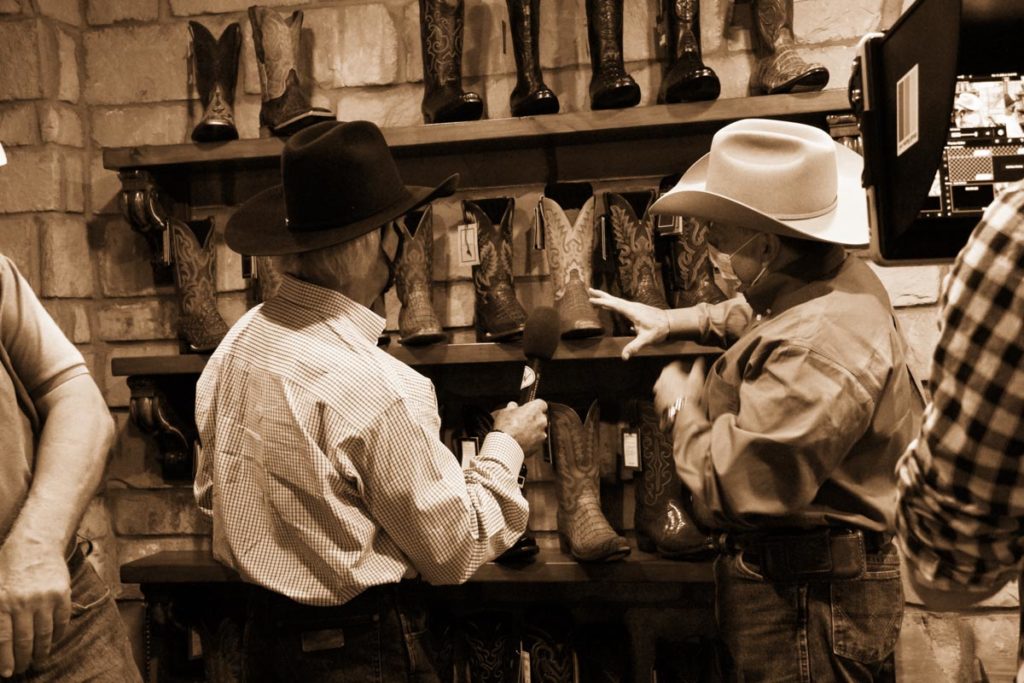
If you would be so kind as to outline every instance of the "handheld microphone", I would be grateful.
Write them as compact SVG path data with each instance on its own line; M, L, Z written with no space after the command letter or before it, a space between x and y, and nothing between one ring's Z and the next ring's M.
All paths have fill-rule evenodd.
M520 390L519 403L523 404L535 399L536 397L543 365L553 357L560 340L560 322L558 313L551 307L542 306L534 309L526 320L523 336L523 350L528 362L524 369Z

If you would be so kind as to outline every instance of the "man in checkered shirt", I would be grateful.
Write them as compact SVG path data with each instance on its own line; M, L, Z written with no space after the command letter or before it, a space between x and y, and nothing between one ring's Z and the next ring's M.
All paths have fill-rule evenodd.
M432 382L376 346L386 322L369 308L390 285L400 244L392 222L411 209L454 190L456 175L436 188L404 186L381 132L370 122L324 122L291 136L281 155L283 184L258 194L241 206L227 226L226 243L240 253L274 256L285 273L278 294L240 318L211 357L197 385L196 416L202 447L194 486L198 505L213 518L213 554L254 587L244 641L244 680L305 681L436 681L424 638L423 611L417 605L415 588L399 582L419 575L433 584L464 583L482 564L509 549L525 529L529 510L516 482L525 453L544 442L547 406L539 400L495 412L494 427L465 471L439 438L440 420Z
M927 408L919 437L913 441L898 466L899 506L898 516L899 542L911 571L904 572L929 606L955 608L988 598L1019 575L1024 543L1020 528L1024 522L1024 271L1024 183L1019 183L997 196L957 259L944 287L942 299L943 321L931 368L931 401Z

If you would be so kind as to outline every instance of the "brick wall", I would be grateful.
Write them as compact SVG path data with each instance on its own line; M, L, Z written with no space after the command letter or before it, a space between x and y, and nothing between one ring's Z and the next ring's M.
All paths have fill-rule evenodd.
M161 549L204 547L208 542L209 525L195 513L188 487L169 486L160 478L153 445L127 419L128 390L124 379L111 376L109 363L118 356L177 355L175 298L172 288L154 283L146 245L117 213L117 176L101 168L103 147L185 142L200 112L187 82L187 20L201 20L216 36L231 21L241 21L244 38L235 111L242 138L257 137L260 94L251 31L245 12L251 0L0 0L0 136L10 161L0 172L0 249L18 264L64 331L84 353L118 423L118 434L104 495L89 509L84 530L98 541L97 563L115 586L118 564ZM422 71L417 0L270 3L282 11L303 8L317 104L329 107L344 119L368 118L383 126L419 125ZM915 662L925 649L930 681L959 680L976 654L992 669L1006 670L1014 654L1016 592L1006 593L978 612L945 618L915 609L908 614L901 655L904 664ZM803 54L830 67L832 87L845 88L854 44L861 34L890 25L900 12L903 0L794 0L794 29ZM516 78L504 0L466 0L465 83L484 97L489 118L509 116L508 97ZM541 54L547 82L558 94L564 111L586 110L590 71L583 0L544 0L542 12ZM722 77L722 97L744 97L753 60L747 4L733 8L730 0L702 0L702 39L706 60ZM935 307L942 268L878 269L893 298L915 354L914 366L923 375L936 338ZM661 74L656 0L626 0L625 35L627 67L642 86L642 106L654 103ZM528 217L541 187L494 188L488 194L517 196L515 252L521 299L527 307L550 298L546 260L527 246ZM456 342L471 338L472 292L468 269L450 261L444 236L436 236L437 305ZM222 314L231 323L245 310L245 298L238 257L220 246L217 282ZM453 230L459 214L457 197L437 205L437 231ZM202 208L197 214L213 215L221 227L228 214L223 208ZM393 328L399 306L392 296L387 303ZM125 600L139 597L133 586L120 587Z

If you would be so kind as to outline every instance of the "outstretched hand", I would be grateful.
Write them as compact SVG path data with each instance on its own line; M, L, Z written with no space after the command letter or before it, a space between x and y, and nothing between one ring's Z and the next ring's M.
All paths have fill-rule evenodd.
M623 360L627 360L634 354L646 346L664 341L669 334L669 319L666 311L644 304L623 299L594 288L588 288L590 304L619 314L631 321L637 335L623 348L622 355Z

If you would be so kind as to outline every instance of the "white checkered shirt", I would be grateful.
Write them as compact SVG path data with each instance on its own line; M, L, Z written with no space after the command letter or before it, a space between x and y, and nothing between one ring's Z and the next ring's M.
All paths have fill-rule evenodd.
M999 586L1018 575L1024 547L1024 313L1024 184L1018 184L1001 194L990 207L957 258L942 295L943 325L933 360L931 377L932 399L925 412L921 434L910 446L898 468L899 503L898 524L901 546L922 578L939 589Z
M452 584L466 581L480 565L509 548L527 527L528 507L516 483L524 453L513 439L501 433L489 433L467 471L439 439L440 420L432 382L375 346L385 320L341 294L286 276L277 296L239 319L209 361L197 385L196 418L202 446L195 483L195 497L201 509L213 518L213 547L216 558L239 572L242 578L311 605L343 604L370 586L395 582L418 573L431 583Z

